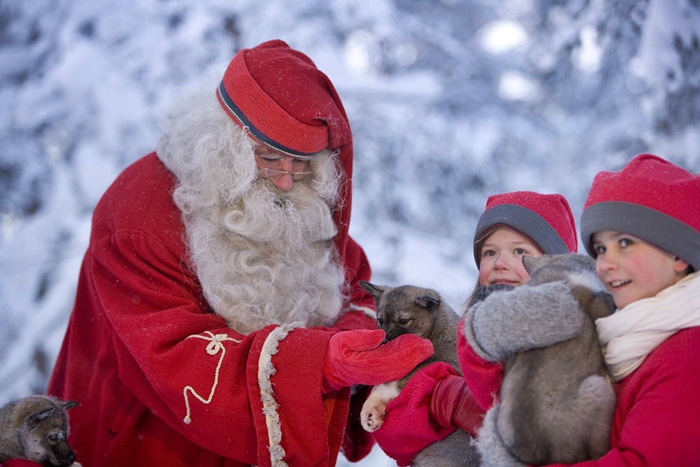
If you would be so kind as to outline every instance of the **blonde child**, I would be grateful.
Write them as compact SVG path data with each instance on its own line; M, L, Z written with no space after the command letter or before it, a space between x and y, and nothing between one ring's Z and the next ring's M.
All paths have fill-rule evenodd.
M489 196L485 209L478 220L473 243L475 261L479 272L477 286L487 286L495 284L521 285L528 280L528 276L522 265L521 257L525 255L536 256L577 251L577 241L575 221L568 202L564 197L558 194L542 194L529 191L519 191Z
M522 263L522 255L536 256L577 252L577 240L575 220L566 198L559 194L543 194L527 191L519 191L494 195L488 198L484 212L478 220L474 240L474 256L479 275L468 304L482 300L494 290L515 287L526 283L530 278ZM498 393L503 377L503 366L499 359L487 360L477 353L465 342L465 332L471 332L468 325L465 329L463 320L460 326L458 346L462 373L477 403L485 410L491 407L494 394ZM514 314L521 311L513 307ZM502 336L511 340L512 336Z

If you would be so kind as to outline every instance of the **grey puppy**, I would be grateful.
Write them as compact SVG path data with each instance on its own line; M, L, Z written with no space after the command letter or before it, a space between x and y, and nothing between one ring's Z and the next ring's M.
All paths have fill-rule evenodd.
M522 302L527 299L533 316L541 316L543 320L548 320L548 313L560 311L553 305L574 297L573 306L579 309L572 316L579 321L581 327L573 326L578 331L571 338L554 344L515 353L506 360L504 378L500 392L500 403L491 408L479 433L477 442L485 466L562 463L568 464L598 458L608 451L611 422L615 404L615 395L610 382L598 341L594 321L615 311L615 305L595 274L595 260L579 253L537 257L523 257L523 263L530 276L530 281L515 292L496 292L483 302L480 306L516 306L505 299L516 297ZM537 326L525 331L531 338L539 331ZM511 456L513 462L507 462L498 454L504 447L504 456ZM487 315L494 310L485 309L483 314Z
M361 286L373 296L377 304L377 323L379 328L385 330L387 342L407 332L431 340L435 353L400 380L375 386L362 409L362 427L371 432L381 427L385 413L385 406L391 399L395 398L414 374L421 368L438 361L449 363L459 373L459 366L456 349L457 339L457 329L460 319L459 315L442 299L438 292L430 289L406 285L395 288L375 285L368 282L360 282ZM412 467L466 467L479 465L479 457L470 435L462 430L457 430L443 440L434 443L419 453L412 462Z
M11 402L0 408L0 463L9 459L27 459L48 467L66 467L70 466L79 467L75 454L67 442L69 428L67 415L65 411L80 404L73 401L61 401L48 396L36 395Z

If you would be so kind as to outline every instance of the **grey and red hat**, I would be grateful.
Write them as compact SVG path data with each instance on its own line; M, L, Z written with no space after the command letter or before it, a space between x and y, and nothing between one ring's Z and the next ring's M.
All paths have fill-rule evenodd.
M599 172L595 177L585 204L581 220L581 237L586 249L591 256L596 257L592 244L592 235L596 232L608 230L623 232L640 238L688 262L696 272L700 269L700 177L657 156L650 154L640 154L632 159L624 168L617 172Z
M576 252L578 248L575 220L568 202L561 194L543 194L530 191L516 191L507 193L493 195L488 198L485 209L478 221L474 239L474 255L478 268L480 263L480 250L485 236L499 226L507 226L529 237L546 254L560 254L572 252Z

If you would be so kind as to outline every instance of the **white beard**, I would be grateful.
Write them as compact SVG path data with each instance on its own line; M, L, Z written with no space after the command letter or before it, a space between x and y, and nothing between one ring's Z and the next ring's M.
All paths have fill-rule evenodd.
M214 311L226 319L230 327L246 335L269 324L299 323L305 326L330 326L340 313L343 301L344 272L339 263L333 240L337 230L330 211L339 190L335 156L329 151L314 157L311 166L314 176L312 181L295 183L293 189L287 192L279 190L269 181L256 178L256 168L249 139L221 108L213 95L200 96L200 101L175 111L159 142L158 156L181 182L173 194L175 202L182 212L188 238L189 254L207 300ZM186 115L193 107L198 116Z

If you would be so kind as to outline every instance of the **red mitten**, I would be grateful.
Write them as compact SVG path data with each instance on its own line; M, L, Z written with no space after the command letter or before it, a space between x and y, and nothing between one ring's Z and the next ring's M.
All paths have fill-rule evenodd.
M456 372L449 364L439 362L428 365L413 376L397 397L388 403L383 425L373 433L375 439L385 453L397 462L399 466L408 466L416 455L432 443L443 439L455 431L456 426L439 426L431 421L431 401L433 397L433 392L440 381L451 376L458 376Z
M415 367L433 354L433 347L430 341L411 334L404 334L381 346L385 338L384 330L355 330L338 332L331 337L329 341L323 375L325 389L336 390L357 384L368 385L375 385L390 381L398 380L410 372Z
M480 407L469 390L463 378L459 376L448 376L438 382L433 391L429 410L431 420L437 425L443 428L459 427L474 437L481 426L485 415L485 410Z

